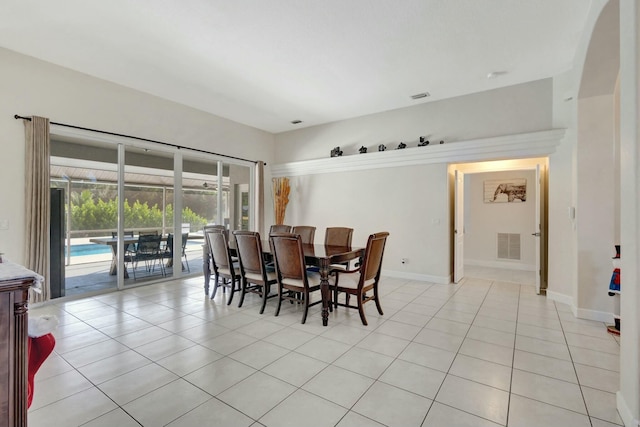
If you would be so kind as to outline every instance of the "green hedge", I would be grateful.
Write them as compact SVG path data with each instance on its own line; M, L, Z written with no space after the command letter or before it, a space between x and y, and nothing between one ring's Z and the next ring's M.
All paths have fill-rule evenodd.
M88 190L84 190L76 197L72 198L71 205L71 230L107 230L116 228L118 215L117 200L113 199L109 200L95 199L94 194ZM125 224L127 229L136 228L162 228L163 211L156 204L149 206L147 202L136 200L131 205L127 199L124 203ZM190 208L186 207L182 210L182 222L190 224L192 230L199 230L210 221L193 212ZM167 218L173 218L173 208L170 203L166 208Z

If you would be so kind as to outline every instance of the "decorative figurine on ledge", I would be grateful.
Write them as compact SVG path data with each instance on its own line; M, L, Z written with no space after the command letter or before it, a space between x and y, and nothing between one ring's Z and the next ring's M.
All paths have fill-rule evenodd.
M418 147L426 146L429 145L429 140L425 139L427 138L425 137L420 136L419 139Z
M339 146L331 150L331 157L338 157L342 156L343 152L344 151L341 151Z
M386 150L386 146L384 144L380 144L378 147L378 151L384 151Z
M367 147L363 146L361 146L359 150L359 153L362 154L367 153Z
M403 142L401 142L396 149L404 149L408 146Z

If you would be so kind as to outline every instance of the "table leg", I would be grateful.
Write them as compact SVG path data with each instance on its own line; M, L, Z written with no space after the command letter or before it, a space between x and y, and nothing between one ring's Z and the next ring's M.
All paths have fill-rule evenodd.
M210 269L209 254L208 245L204 244L203 247L203 263L204 285L204 289L205 295L209 296L210 276L211 274Z
M320 286L322 301L322 320L323 326L327 326L328 322L329 312L329 305L331 302L331 296L329 286L329 266L330 264L328 259L322 259L319 268L320 277L321 279Z

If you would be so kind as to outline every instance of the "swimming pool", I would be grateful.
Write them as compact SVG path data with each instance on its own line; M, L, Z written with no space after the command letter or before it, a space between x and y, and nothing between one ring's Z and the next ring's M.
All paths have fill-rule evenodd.
M110 246L90 243L88 244L79 244L71 245L70 257L79 256L94 255L111 254L111 250ZM203 242L188 241L187 244L188 247L201 246ZM65 245L65 257L67 254L67 248Z
M90 243L92 244L83 244L71 245L70 256L82 256L91 255L110 254L111 250L109 246L96 244ZM67 254L67 248L65 245L65 257Z

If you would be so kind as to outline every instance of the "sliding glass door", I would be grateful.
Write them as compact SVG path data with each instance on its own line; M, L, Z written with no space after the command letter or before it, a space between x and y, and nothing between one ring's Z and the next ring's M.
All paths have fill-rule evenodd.
M61 223L63 243L61 296L126 287L202 273L203 263L204 226L208 224L223 224L230 230L249 229L252 220L251 187L253 168L250 162L224 162L215 156L153 144L131 145L114 141L100 142L80 140L59 139L52 138L51 187L61 194L63 207ZM147 248L147 240L159 240L159 245L151 242ZM158 238L143 237L150 234Z

